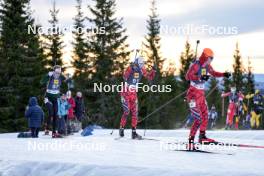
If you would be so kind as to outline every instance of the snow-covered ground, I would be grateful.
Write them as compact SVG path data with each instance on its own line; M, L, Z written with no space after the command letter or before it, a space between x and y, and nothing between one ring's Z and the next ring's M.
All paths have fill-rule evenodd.
M146 137L161 140L159 141L144 140L140 141L130 139L130 130L126 130L126 138L119 140L114 139L118 134L117 129L111 137L110 130L95 130L93 136L82 137L79 133L63 139L52 139L48 136L43 136L42 132L39 139L20 139L16 138L17 134L13 133L5 134L0 134L0 176L64 176L149 176L156 176L201 175L218 175L251 176L255 175L264 176L263 166L264 160L264 149L235 148L222 150L213 150L219 153L217 154L195 153L174 151L175 145L167 144L169 142L178 141L186 141L188 134L188 130L147 130ZM209 131L207 135L220 141L247 144L264 145L264 131ZM211 151L209 147L205 149ZM225 155L228 153L234 155ZM143 131L139 130L142 135Z

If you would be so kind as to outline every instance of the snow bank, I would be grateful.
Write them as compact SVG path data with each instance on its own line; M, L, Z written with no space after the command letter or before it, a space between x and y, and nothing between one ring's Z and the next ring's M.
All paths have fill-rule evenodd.
M180 152L171 150L167 143L177 141L175 140L186 141L189 132L185 130L148 130L146 134L148 138L153 138L161 141L149 141L151 140L136 141L130 139L130 130L126 130L126 139L115 140L119 132L115 130L113 136L110 135L111 130L95 130L93 136L83 137L78 134L62 139L52 139L48 136L42 136L42 132L39 139L16 139L16 133L0 134L0 176L30 176L45 176L49 175L68 176L126 176L169 176L180 175L187 176L196 174L205 176L210 175L222 176L223 175L250 175L263 176L264 150L258 149L245 149L241 148L230 151L216 151L221 154L209 154ZM210 131L208 135L220 141L259 145L264 145L264 131ZM224 155L228 152L235 155ZM143 134L143 130L138 132Z

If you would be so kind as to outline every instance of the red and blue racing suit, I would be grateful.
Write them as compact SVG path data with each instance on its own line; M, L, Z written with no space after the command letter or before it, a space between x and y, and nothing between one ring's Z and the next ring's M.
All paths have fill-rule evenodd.
M138 105L137 90L137 86L143 76L147 78L149 80L153 80L155 75L155 70L152 69L149 73L144 67L140 68L139 66L135 65L130 65L125 71L123 77L125 81L125 84L121 93L121 101L123 110L123 114L121 118L120 127L123 128L125 127L127 119L127 117L131 111L132 119L131 123L132 127L132 128L136 128L138 119Z
M214 77L223 77L224 74L219 72L214 71L214 70L211 65L206 65L202 64L197 60L191 65L186 75L186 80L190 80L190 86L187 92L187 100L190 105L190 108L191 114L194 118L194 122L191 128L190 132L190 136L194 137L199 128L200 128L200 132L205 132L207 127L208 121L208 109L204 90L205 88L205 81L200 79L202 75L208 75L208 73Z

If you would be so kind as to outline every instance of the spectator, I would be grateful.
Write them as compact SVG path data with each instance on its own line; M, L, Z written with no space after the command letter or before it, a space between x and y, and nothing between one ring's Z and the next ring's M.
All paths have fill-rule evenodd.
M218 117L218 112L217 114L216 108L213 104L210 111L209 112L209 116L208 114L209 118L208 128L211 129L216 125L216 121Z
M75 114L78 120L81 121L82 121L83 117L84 119L85 108L84 101L82 95L82 93L81 92L77 92L75 99L76 106L75 109Z
M75 102L74 98L72 98L72 96L71 91L67 91L67 99L68 103L70 106L69 110L68 111L68 116L67 114L68 120L67 118L66 123L67 129L69 134L72 133L71 126L72 122L75 120L74 111L76 105Z
M29 100L29 104L26 109L25 116L28 120L28 124L30 129L31 129L31 137L34 138L38 138L38 136L39 130L44 120L44 113L42 109L38 104L37 98L35 97L31 97Z
M53 112L52 121L53 125L52 134L52 138L59 138L61 137L57 131L56 132L58 126L57 123L60 120L57 120L58 109L57 104L58 106L58 102L57 101L60 96L61 88L65 82L67 85L71 85L72 81L70 77L66 77L62 74L62 70L61 66L57 65L55 65L52 71L45 75L41 81L41 84L46 86L45 98L46 98L51 102L53 107L52 108Z
M67 127L66 129L67 117L68 111L70 107L69 103L67 101L66 95L64 94L57 100L58 104L58 133L61 135L67 135Z
M251 128L250 125L251 117L251 113L248 113L243 121L243 125L245 129L250 129Z

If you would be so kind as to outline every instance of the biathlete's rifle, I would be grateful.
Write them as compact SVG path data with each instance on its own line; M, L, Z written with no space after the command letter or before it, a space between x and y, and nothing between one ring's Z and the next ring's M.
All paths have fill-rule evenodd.
M195 56L195 61L197 58L198 45L200 44L200 40L197 40L196 43Z

